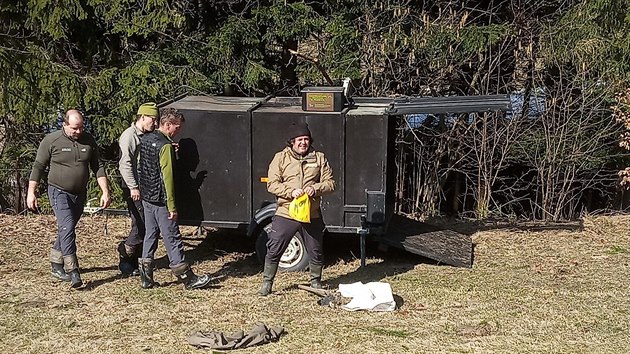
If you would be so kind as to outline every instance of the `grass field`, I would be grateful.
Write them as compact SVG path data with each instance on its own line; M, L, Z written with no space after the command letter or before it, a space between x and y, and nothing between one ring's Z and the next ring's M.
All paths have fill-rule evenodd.
M122 278L118 275L116 245L126 234L130 219L122 217L85 216L78 229L79 257L85 288L71 290L67 284L54 281L49 274L48 251L55 235L55 222L52 216L0 216L0 353L175 353L202 352L186 343L188 336L195 330L232 332L242 329L247 331L257 322L284 327L287 333L277 342L239 351L263 353L630 353L629 241L630 217L586 217L580 232L560 229L541 231L519 227L474 232L475 256L473 269L437 265L421 257L397 251L381 252L373 247L368 249L368 267L359 269L358 240L346 237L339 240L326 239L325 284L334 289L340 283L383 281L390 284L399 303L397 311L387 313L353 312L316 305L318 297L298 289L296 284L306 284L306 273L281 273L277 278L272 295L265 298L256 296L261 277L252 242L233 232L217 231L197 236L192 229L184 229L187 257L195 262L195 271L225 276L215 287L196 291L185 291L182 285L175 283L164 257L159 259L155 278L165 286L148 290L140 289L139 278ZM165 255L161 243L158 254Z

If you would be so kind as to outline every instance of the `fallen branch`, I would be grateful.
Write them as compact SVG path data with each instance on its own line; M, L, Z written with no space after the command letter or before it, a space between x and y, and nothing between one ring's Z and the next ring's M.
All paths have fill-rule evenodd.
M322 74L329 85L334 85L333 81L319 61L318 58L309 57L309 56L299 53L299 52L289 48L289 52L292 54L309 61L313 63L318 69Z

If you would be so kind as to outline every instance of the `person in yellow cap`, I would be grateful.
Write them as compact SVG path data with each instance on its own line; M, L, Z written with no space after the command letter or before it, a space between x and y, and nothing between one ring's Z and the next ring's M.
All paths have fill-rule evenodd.
M150 101L139 106L134 123L122 133L119 139L120 154L119 169L122 179L122 190L131 219L131 229L126 240L118 243L119 263L119 269L123 275L139 275L138 260L141 256L143 242L145 234L144 212L140 195L137 171L140 141L141 136L148 132L152 132L155 128L158 115L158 106Z

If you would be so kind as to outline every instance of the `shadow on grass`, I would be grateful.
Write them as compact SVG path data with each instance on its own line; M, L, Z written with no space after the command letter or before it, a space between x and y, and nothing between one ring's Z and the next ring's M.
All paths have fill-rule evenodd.
M216 283L220 280L223 280L223 278L216 279L218 280L210 283L204 287L188 291L203 290L215 290L220 289L223 287L220 285ZM159 287L166 287L175 286L175 287L179 286L183 287L184 285L178 281L176 280L174 281L163 282L159 284Z
M221 229L216 231L209 231L202 234L183 235L182 239L186 248L185 258L196 274L201 275L200 264L206 261L224 260L219 269L207 274L211 277L220 277L219 284L228 277L239 278L249 277L260 274L262 267L255 253L255 240L236 230ZM366 252L368 258L381 258L385 260L378 264L371 264L363 269L359 268L353 272L337 278L327 280L330 287L336 287L341 283L379 281L388 276L405 272L420 263L437 264L436 262L423 257L390 247L387 251L380 249L378 242L368 241ZM325 234L324 243L325 267L340 263L348 263L356 261L360 256L359 238L354 234ZM93 281L85 286L89 291L101 285L124 278L120 273L116 275ZM82 269L82 273L118 270L117 262L115 265L101 266ZM155 259L154 265L156 269L170 269L168 257L165 255ZM326 274L324 269L324 278L326 281Z
M405 273L415 268L415 263L405 263L384 261L376 264L369 264L362 268L360 267L353 271L333 278L325 278L325 272L323 277L328 288L338 288L339 284L349 284L357 282L367 283L372 282L379 282L388 277L389 277Z
M241 278L257 275L263 270L255 253L255 240L236 230L220 229L216 231L208 231L201 234L185 234L182 238L185 248L185 259L192 267L194 272L199 275L203 274L200 263L208 261L224 260L219 269L207 274L212 277L222 277L221 283L226 277ZM382 262L369 264L364 268L358 268L352 272L335 278L328 279L324 269L324 279L330 288L336 288L339 284L343 283L380 281L386 277L406 272L418 264L438 264L438 262L392 247L385 249L378 242L367 240L366 255L368 259L381 258ZM341 263L349 263L354 262L360 258L360 244L359 237L355 234L332 234L326 233L324 240L324 249L325 267ZM122 279L123 275L117 275L94 281L86 286L91 289L107 283ZM82 273L117 270L117 264L83 269ZM156 259L154 264L157 269L170 269L168 257L165 255Z
M182 239L185 249L185 259L197 275L203 275L202 271L198 270L198 264L207 261L215 261L221 258L228 259L219 270L207 274L212 278L217 278L216 283L211 283L210 287L219 287L218 283L222 281L227 277L245 277L259 273L261 268L256 259L254 252L254 242L248 239L243 233L232 230L219 230L190 235L183 235ZM82 290L91 290L101 285L129 277L119 274L86 283ZM81 269L81 273L118 270L117 258L115 264ZM170 269L167 254L153 260L155 269ZM163 243L160 236L159 243ZM165 286L172 285L168 282Z
M217 231L210 231L200 235L186 235L182 237L186 249L185 254L186 263L189 263L196 273L202 274L196 270L196 264L206 261L215 261L219 259L227 259L220 269L212 273L206 273L213 278L219 278L218 281L221 281L228 277L246 277L259 273L261 268L257 261L254 251L254 242L246 237L242 232L235 230L221 229ZM154 261L157 269L169 269L169 262L168 257L164 256Z
M98 287L99 286L124 278L122 275L118 274L117 275L108 277L107 278L90 281L85 283L82 287L77 290L81 291L89 291L94 289Z
M106 271L117 270L118 268L118 266L113 265L111 266L104 266L85 268L81 268L80 270L81 274L85 274L93 272Z
M118 274L101 279L89 281L85 282L83 286L76 290L83 291L89 291L94 289L99 286L125 278L134 277L130 275L124 275L118 272ZM81 268L80 272L82 275L94 272L107 271L118 270L118 265L113 265L111 266L104 266L85 268Z
M439 265L437 261L393 247L389 247L369 239L366 242L366 258L371 259L375 258L382 259L382 262L374 264L367 264L365 268L358 268L352 273L357 277L375 277L373 281L377 281L387 276L400 273L402 269L409 270L419 264L424 264ZM331 266L340 263L349 263L360 260L360 241L358 236L353 234L340 234L338 235L331 235L325 239L324 249L325 261L325 267ZM374 273L375 269L380 269L381 275Z

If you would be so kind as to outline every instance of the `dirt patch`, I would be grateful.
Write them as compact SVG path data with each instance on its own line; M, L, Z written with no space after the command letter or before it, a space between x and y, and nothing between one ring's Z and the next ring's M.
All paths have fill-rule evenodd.
M368 250L368 267L359 268L357 238L350 236L326 240L326 264L323 281L333 289L340 283L386 281L392 286L399 308L391 313L350 312L317 305L318 296L297 289L297 284L306 284L307 276L303 273L280 273L274 286L274 294L264 299L256 296L261 276L252 241L237 232L211 230L198 235L196 228L183 228L187 254L197 272L225 276L215 287L198 291L185 291L170 273L162 245L158 248L159 266L155 278L166 286L149 290L140 289L138 278L120 278L117 268L116 244L128 233L129 219L124 217L84 216L78 228L78 254L86 286L79 292L53 280L49 274L48 252L55 236L55 219L50 216L0 216L0 351L5 352L127 353L148 352L165 353L198 351L187 344L186 337L195 330L214 330L228 332L250 329L257 322L282 326L288 331L278 342L242 351L272 353L301 352L333 353L396 352L629 352L629 249L630 217L590 217L583 220L583 229L546 230L536 231L520 228L507 228L474 232L475 262L472 269L439 266L418 256L398 251L380 252L373 245Z

